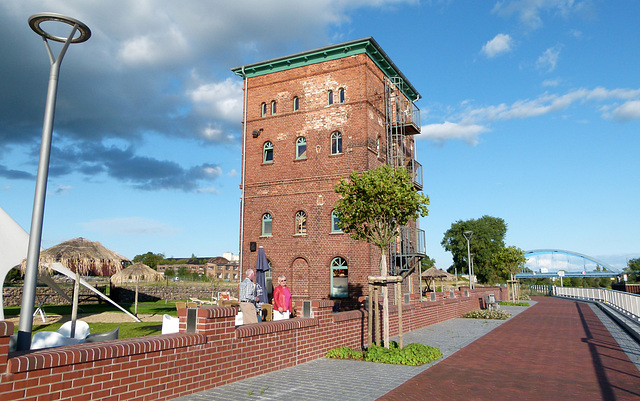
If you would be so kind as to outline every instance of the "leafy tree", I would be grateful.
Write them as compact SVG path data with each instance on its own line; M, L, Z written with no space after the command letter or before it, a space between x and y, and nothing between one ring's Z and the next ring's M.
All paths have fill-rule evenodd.
M183 266L179 267L177 274L180 278L184 279L190 276L191 272L186 266Z
M164 259L164 254L161 253L155 254L151 252L144 253L146 254L137 255L133 258L133 262L136 263L141 262L155 270L157 270L157 265L162 263Z
M429 257L430 256L425 256L421 261L421 272L423 272L429 269L430 268L435 266L435 260Z
M504 240L507 230L507 226L503 219L485 215L479 219L473 219L465 221L460 220L452 224L451 228L445 232L444 237L441 243L444 249L452 253L454 264L448 269L451 273L456 267L459 272L468 271L467 250L467 241L462 234L466 231L473 231L473 235L469 243L473 258L474 272L479 282L492 283L496 280L498 275L491 263L493 255L505 247Z
M167 268L164 273L165 277L172 278L176 276L176 273L173 268Z
M503 277L509 280L514 280L515 274L516 274L522 271L526 263L525 252L519 248L514 246L511 246L500 249L497 253L493 254L492 259L493 266L500 272Z
M628 276L628 280L632 282L636 282L640 280L640 258L634 258L636 259L631 259L628 261L628 265L624 269L624 271L629 273Z
M420 216L428 216L429 199L415 190L411 175L403 168L395 169L388 165L384 165L360 174L356 172L351 173L348 180L341 180L335 187L335 191L342 196L336 203L335 212L339 220L338 225L342 230L356 240L364 240L378 247L381 252L380 268L382 277L388 277L387 262L387 253L390 246L399 234L402 227L410 221L415 220ZM383 292L383 323L384 343L387 348L389 344L388 288L384 287Z

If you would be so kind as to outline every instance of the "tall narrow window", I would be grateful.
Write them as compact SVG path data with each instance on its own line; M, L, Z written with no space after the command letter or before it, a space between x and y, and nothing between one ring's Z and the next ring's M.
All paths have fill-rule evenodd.
M263 149L263 163L272 163L273 161L273 146L272 142L268 141L264 144Z
M271 214L267 213L265 213L262 217L262 236L271 236L272 234L272 218Z
M345 92L344 88L340 88L338 91L339 101L339 103L344 103L345 101Z
M336 210L333 210L331 216L331 232L334 233L342 233L343 231L338 225L338 224L340 221L335 211Z
M337 257L332 260L331 265L331 297L348 297L348 266L346 260L341 257Z
M331 134L331 154L341 154L342 152L342 134L338 131L335 132Z
M299 99L296 95L293 100L293 111L298 111L299 109Z
M261 116L264 117L267 115L267 107L266 103L262 103L261 106Z
M330 90L328 92L328 105L332 105L333 103L333 92L334 91Z
M299 159L306 159L307 142L305 137L298 137L296 143L296 158Z
M272 101L271 104L271 113L272 115L276 114L277 109L276 108L276 101Z
M296 228L296 234L301 235L306 235L306 229L307 231L306 223L307 225L306 213L303 211L298 211L296 214L295 220Z

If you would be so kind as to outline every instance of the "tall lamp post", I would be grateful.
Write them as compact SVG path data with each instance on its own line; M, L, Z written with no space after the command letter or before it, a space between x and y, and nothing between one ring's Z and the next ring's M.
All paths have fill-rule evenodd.
M81 43L89 39L91 35L90 29L83 23L75 19L54 13L39 13L29 17L28 23L32 30L42 37L51 63L47 95L37 176L28 248L17 342L17 350L24 350L30 349L37 278L41 241L46 189L48 177L52 132L60 65L69 45L73 43ZM52 35L43 30L40 25L48 21L61 22L73 27L67 38ZM47 39L64 44L57 58L53 55Z
M468 254L467 262L468 261L469 283L470 289L474 289L473 275L471 262L470 243L470 239L471 239L473 235L473 231L464 231L463 234L467 242Z

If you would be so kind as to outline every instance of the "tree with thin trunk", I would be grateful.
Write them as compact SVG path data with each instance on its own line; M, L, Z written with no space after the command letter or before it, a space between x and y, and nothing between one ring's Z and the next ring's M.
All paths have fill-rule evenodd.
M493 254L492 261L495 269L501 272L508 281L511 286L511 291L512 301L516 301L516 297L518 293L516 285L515 275L523 270L526 263L525 251L515 246L509 246L499 250L499 251Z
M353 239L366 241L378 247L381 252L380 268L382 277L388 277L387 261L389 248L398 236L402 227L421 216L426 217L428 213L429 198L416 191L412 178L406 169L400 168L395 169L388 165L383 165L374 169L362 173L352 172L347 180L342 180L336 185L335 190L342 197L336 202L335 213L339 220L338 225L344 232L350 234ZM385 287L383 294L383 327L385 347L389 347L388 291Z

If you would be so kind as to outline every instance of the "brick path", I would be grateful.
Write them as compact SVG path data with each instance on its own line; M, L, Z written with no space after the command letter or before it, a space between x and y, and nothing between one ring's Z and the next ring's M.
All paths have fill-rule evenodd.
M585 401L598 400L640 400L640 373L588 304L553 298L537 298L537 304L441 362L417 375L378 399L387 401L400 400L404 401L429 399L440 400L577 400Z

